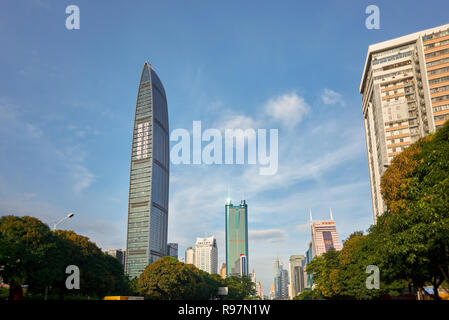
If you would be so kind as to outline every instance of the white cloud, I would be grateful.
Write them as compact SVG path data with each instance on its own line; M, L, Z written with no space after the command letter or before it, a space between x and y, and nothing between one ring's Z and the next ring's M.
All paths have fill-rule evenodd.
M295 226L295 229L298 231L309 231L310 227L310 224L308 223L302 223L304 224L299 224Z
M325 88L322 93L321 98L324 104L328 105L332 105L339 104L342 106L346 105L345 104L343 98L343 97L341 94L330 89Z
M248 236L250 241L257 240L273 242L277 242L282 241L287 237L286 233L282 230L280 229L266 229L264 230L249 230L248 232Z
M266 114L274 119L279 121L288 128L292 128L297 125L310 110L309 106L304 99L293 92L289 94L285 94L275 98L269 100L265 107Z
M90 186L94 181L95 179L94 174L90 173L88 169L82 165L78 164L74 164L71 168L70 174L73 180L73 190L77 193L79 193Z

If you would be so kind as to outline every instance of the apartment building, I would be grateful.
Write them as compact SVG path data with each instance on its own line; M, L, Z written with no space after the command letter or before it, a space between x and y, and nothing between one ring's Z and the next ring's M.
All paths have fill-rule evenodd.
M449 24L422 31L369 46L359 91L362 95L362 106L364 121L374 220L386 210L381 194L380 185L381 177L395 156L420 138L438 129L449 117Z

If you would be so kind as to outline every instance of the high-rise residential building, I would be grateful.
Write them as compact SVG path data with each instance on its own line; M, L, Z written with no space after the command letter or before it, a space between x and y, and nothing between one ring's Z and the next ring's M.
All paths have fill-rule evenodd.
M360 86L364 122L372 201L374 222L386 209L381 193L380 186L381 177L396 155L420 138L434 131L449 119L449 23L442 26L418 32L369 46Z
M310 213L310 218L313 253L313 257L315 256L319 256L333 248L338 251L341 250L341 245L338 239L338 235L335 222L333 219L332 210L330 210L330 220L313 220L311 210Z
M288 271L284 269L283 268L283 264L278 257L274 262L273 265L274 277L274 281L275 299L288 299L288 283L289 285L288 276Z
M185 255L185 264L195 264L195 251L192 247L188 247L186 250Z
M223 279L227 278L226 277L226 263L223 263L221 268L220 269L220 277Z
M178 259L178 243L168 243L167 246L167 255L170 256L174 257Z
M214 236L210 237L202 238L197 238L195 246L195 263L194 263L196 267L211 274L217 274L218 264L218 253L216 240Z
M105 253L112 256L118 260L123 266L124 263L125 251L121 249L109 249L104 251Z
M225 206L226 245L226 272L227 276L235 275L238 276L243 275L247 277L249 273L248 265L249 261L248 256L248 208L245 200L241 201L240 205L236 206L232 204L229 198Z
M289 261L289 275L290 279L289 290L289 298L292 299L298 295L298 294L304 290L304 268L303 268L305 260L305 255L291 255Z
M169 130L167 104L165 90L158 76L149 63L145 62L141 73L136 105L132 139L128 212L127 241L125 271L131 278L138 277L147 265L167 254L168 210L169 184Z

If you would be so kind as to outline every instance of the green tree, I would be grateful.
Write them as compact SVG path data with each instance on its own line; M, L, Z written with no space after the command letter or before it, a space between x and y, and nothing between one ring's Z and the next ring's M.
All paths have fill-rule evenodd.
M198 299L207 298L210 292L208 292L204 275L199 269L192 265L186 265L178 261L175 257L163 257L147 266L137 281L139 293L143 295L148 299L162 299L166 300L179 299Z
M386 275L388 279L404 279L417 288L419 297L424 285L431 284L434 288L435 296L438 300L438 288L444 280L448 281L449 269L449 140L449 121L441 129L413 144L393 159L392 163L386 171L382 178L381 187L387 210L370 230L379 245L377 254L382 257L383 264L393 266L387 269Z
M26 284L29 286L29 291L42 292L48 287L59 281L64 277L63 260L63 254L61 251L61 244L55 234L50 230L48 226L37 219L29 216L19 217L10 215L0 217L0 265L3 265L2 277L7 283Z
M7 283L28 284L28 292L42 295L47 287L49 293L58 293L61 299L67 294L74 295L87 295L101 297L107 294L127 294L130 290L128 282L123 273L123 268L119 261L112 257L105 254L92 242L86 237L79 235L72 231L51 231L48 226L38 219L26 216L18 217L12 215L0 217L0 256L1 276ZM65 270L68 265L77 265L80 270L80 290L67 290L65 286L66 277Z
M237 276L231 276L226 278L223 282L223 286L228 287L228 295L223 297L223 299L230 300L241 300L245 298L248 298L256 294L255 286L249 277L245 276L241 277Z

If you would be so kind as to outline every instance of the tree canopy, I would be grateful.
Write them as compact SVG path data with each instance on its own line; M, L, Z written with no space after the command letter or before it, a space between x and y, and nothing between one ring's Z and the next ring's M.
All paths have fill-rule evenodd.
M449 120L442 128L411 145L394 158L382 177L381 190L387 209L378 219L376 224L369 229L369 233L365 236L359 232L351 235L346 241L341 251L332 250L314 259L307 267L307 272L313 275L315 286L313 292L306 292L297 298L303 299L322 298L326 299L343 298L369 299L378 297L383 294L397 295L409 288L414 288L419 297L424 286L433 285L435 298L438 299L438 288L445 281L449 285ZM365 282L368 275L364 272L369 265L376 265L380 271L380 289L366 289Z
M27 216L19 217L10 215L0 217L0 266L3 266L0 275L6 283L25 284L29 286L27 291L37 294L42 294L46 287L50 289L49 293L58 294L61 298L65 295L85 295L101 297L105 295L120 294L127 294L130 289L123 272L123 267L118 260L102 252L89 238L79 235L72 231L51 231L49 227L36 218ZM76 265L80 270L80 290L68 290L65 285L65 281L68 276L65 272L68 265Z
M191 299L199 299L203 300L208 299L243 299L255 294L254 283L247 277L230 277L223 280L218 274L210 274L197 268L191 264L185 264L172 257L163 257L147 266L137 281L137 290L139 294L143 295L148 299L164 299L168 300ZM217 296L218 287L228 287L228 296Z

